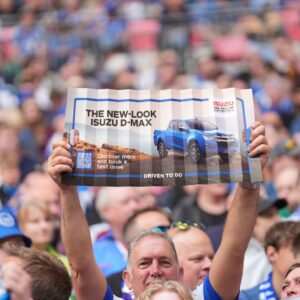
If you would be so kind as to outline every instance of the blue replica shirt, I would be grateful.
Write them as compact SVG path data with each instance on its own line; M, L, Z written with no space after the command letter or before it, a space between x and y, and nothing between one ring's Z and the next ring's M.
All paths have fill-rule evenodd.
M248 300L252 299L265 300L279 300L279 299L276 294L272 284L272 272L268 275L267 279L258 285L250 289L241 292L239 297L238 300Z
M93 245L93 250L95 258L97 264L104 274L106 278L107 277L113 274L121 271L127 267L127 263L125 255L121 251L111 231L109 231L98 239L96 241Z
M196 300L222 300L222 299L213 288L209 280L209 277L207 276L202 284L197 287L192 293L193 299ZM116 297L112 292L111 288L108 285L107 290L105 296L103 300L122 300L122 298ZM131 300L128 298L124 299L127 300Z

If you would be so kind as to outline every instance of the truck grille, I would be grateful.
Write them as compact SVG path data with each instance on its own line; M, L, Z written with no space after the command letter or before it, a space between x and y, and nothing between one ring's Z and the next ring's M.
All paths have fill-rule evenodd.
M226 147L227 146L235 143L235 138L232 136L216 136L216 140L218 144L218 146L222 147Z

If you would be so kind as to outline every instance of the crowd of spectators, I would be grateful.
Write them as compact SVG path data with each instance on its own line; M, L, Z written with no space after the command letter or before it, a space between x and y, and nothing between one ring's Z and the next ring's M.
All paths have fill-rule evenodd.
M296 0L111 0L0 0L0 206L10 209L19 219L21 229L31 238L33 248L46 251L61 260L70 272L70 267L59 232L61 212L59 190L46 173L46 162L52 150L52 144L63 137L65 107L68 87L125 89L248 88L253 90L256 119L264 124L271 153L268 165L264 170L264 180L256 225L246 253L244 277L242 283L243 290L252 289L273 273L282 281L288 265L278 271L278 261L272 258L285 245L278 245L273 256L269 250L268 230L282 221L300 222L300 2ZM206 261L201 268L201 281L209 271L213 254L219 247L224 225L235 189L234 185L218 184L205 186L127 188L77 187L80 203L90 226L94 253L98 264L108 278L120 273L126 266L128 241L126 235L131 234L133 219L140 211L150 213L147 208L157 206L168 212L157 212L160 216L151 217L151 225L134 225L140 230L155 227L170 227L172 220L204 223L206 234L199 242L206 250L196 260L204 257ZM177 253L186 252L177 249L176 240L184 244L185 235L173 237ZM292 250L292 242L298 233L297 229L288 242L289 254ZM279 282L275 282L275 298L279 298ZM119 294L126 293L126 288L117 283Z

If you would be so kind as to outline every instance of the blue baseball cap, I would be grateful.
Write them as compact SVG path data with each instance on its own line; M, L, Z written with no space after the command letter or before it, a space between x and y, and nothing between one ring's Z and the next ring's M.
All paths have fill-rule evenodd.
M19 227L18 222L11 210L7 209L0 209L0 241L7 238L12 237L18 236L22 238L24 242L27 247L30 247L32 243L30 238L29 238L22 233Z

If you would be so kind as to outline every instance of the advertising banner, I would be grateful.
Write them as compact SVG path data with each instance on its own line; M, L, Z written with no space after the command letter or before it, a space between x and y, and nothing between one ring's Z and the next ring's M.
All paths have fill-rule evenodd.
M100 90L79 88L75 89L69 88L68 96L64 137L69 141L72 147L72 157L75 166L72 173L64 174L63 183L75 185L139 186L154 185L182 185L203 183L232 182L262 182L262 172L259 158L250 158L247 154L250 132L250 126L254 121L254 115L252 91L248 89L240 90L232 88L226 89L210 89L162 90L158 91L144 90Z

